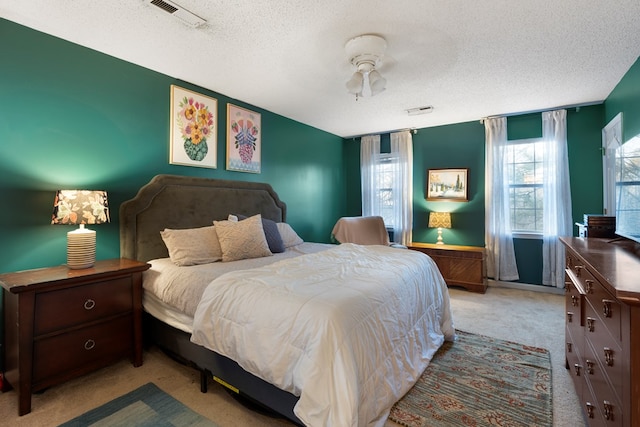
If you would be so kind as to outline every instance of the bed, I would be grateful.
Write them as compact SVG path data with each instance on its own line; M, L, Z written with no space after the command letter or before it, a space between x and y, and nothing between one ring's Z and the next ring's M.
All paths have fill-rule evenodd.
M202 391L211 376L226 387L300 425L383 425L394 402L410 389L443 341L455 338L446 285L433 261L423 253L380 246L332 245L303 242L286 223L286 207L269 184L159 174L140 189L134 198L122 204L120 210L121 256L152 263L144 278L145 339L200 370ZM268 220L276 224L282 233L285 250L268 256L176 267L163 230L218 230L221 246L229 245L223 232L239 229L229 215L246 215L237 224L261 223L267 236ZM185 304L177 303L165 294L158 282L169 278L170 286L180 287L179 295L195 294Z

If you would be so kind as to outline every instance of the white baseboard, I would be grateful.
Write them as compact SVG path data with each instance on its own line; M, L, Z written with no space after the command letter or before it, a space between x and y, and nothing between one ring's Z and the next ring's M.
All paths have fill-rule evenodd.
M515 282L511 282L497 281L492 279L488 279L488 286L493 287L497 287L517 289L538 292L550 293L555 294L564 295L565 292L563 288L558 288L549 286L528 284Z

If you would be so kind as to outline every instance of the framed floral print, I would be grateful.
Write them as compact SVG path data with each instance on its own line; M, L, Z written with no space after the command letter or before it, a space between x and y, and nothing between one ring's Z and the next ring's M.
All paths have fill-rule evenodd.
M171 84L170 150L170 164L183 165L210 168L217 168L217 151L216 130L217 116L217 100L212 98Z
M468 201L467 182L468 169L429 169L427 180L427 195L426 199L430 201Z
M255 173L261 173L261 114L231 104L227 104L227 151L226 166L227 170Z

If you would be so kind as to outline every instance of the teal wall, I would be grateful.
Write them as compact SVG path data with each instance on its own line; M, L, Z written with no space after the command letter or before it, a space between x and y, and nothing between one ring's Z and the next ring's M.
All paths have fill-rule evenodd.
M640 57L621 80L611 93L605 102L605 114L607 123L619 113L623 113L622 121L623 123L623 137L625 141L630 139L640 133Z
M485 142L484 125L477 121L420 129L413 135L414 165L414 209L413 240L417 242L436 242L437 231L427 227L429 211L452 211L452 229L443 230L444 242L458 245L484 246L485 195L484 190L484 174ZM567 133L572 192L572 205L574 221L581 221L583 213L602 213L602 194L601 131L604 120L604 105L600 105L570 109L567 113ZM427 201L425 192L428 168L468 168L468 202L455 202ZM541 240L531 239L515 239L516 259L522 283L542 284L542 245ZM349 215L360 215L359 140L345 140L345 174L349 179L346 192L357 202L348 202ZM508 116L508 139L516 139L540 137L542 133L541 113Z
M163 173L270 183L288 206L288 220L304 240L328 242L332 226L345 209L346 197L344 192L343 139L336 136L220 94L33 30L0 18L0 58L0 194L4 203L0 213L0 272L58 265L66 262L66 233L72 228L50 225L54 191L63 188L105 189L109 196L112 223L93 227L97 233L97 259L119 257L119 237L118 211L121 203L135 195L138 189L155 175ZM216 98L218 103L217 140L217 169L169 165L169 118L171 83ZM262 170L259 175L225 170L226 106L228 102L262 113Z
M119 257L119 206L155 175L162 173L270 183L288 205L288 220L304 240L328 242L332 226L345 209L344 174L341 138L220 94L32 30L0 18L0 59L0 196L4 202L0 214L0 273L62 264L66 262L66 234L70 227L49 225L55 190L68 188L105 189L109 196L112 223L93 227L97 233L97 259ZM217 146L218 168L214 169L169 165L170 84L178 85L218 99ZM227 102L254 110L262 114L262 172L258 174L225 171L226 107ZM3 328L0 314L0 333Z

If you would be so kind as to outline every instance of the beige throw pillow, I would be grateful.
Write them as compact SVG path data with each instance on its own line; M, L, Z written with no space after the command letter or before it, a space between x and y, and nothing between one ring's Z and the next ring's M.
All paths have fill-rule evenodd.
M273 255L269 249L262 226L261 216L259 214L238 222L230 221L214 221L214 223L222 252L222 262L269 256Z
M214 226L203 227L190 229L164 229L161 233L162 238L168 250L169 256L172 262L179 266L185 266L210 263L222 260L222 250L220 246L218 237Z

